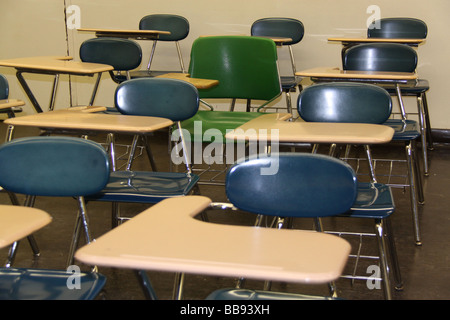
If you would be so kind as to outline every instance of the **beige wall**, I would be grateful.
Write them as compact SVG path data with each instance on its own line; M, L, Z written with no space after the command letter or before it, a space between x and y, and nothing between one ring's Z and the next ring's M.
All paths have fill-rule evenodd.
M377 5L381 11L381 17L406 16L419 18L427 22L429 29L429 35L425 44L418 47L419 57L418 71L420 76L429 80L432 88L428 95L432 127L450 130L450 108L448 108L450 92L447 88L447 76L450 71L449 57L450 53L446 24L447 16L450 11L450 1L446 0L337 0L250 0L244 1L230 0L226 1L208 0L169 0L165 1L139 0L124 1L120 0L1 0L0 5L0 29L1 41L0 59L17 57L41 55L63 55L68 53L78 60L78 50L80 43L93 35L70 30L66 39L64 8L74 4L81 9L80 19L82 27L124 28L128 29L137 28L139 19L145 15L153 13L173 13L183 15L190 21L191 29L189 37L181 43L186 66L188 65L190 46L193 40L202 34L248 34L252 22L258 18L272 16L283 16L297 18L305 24L306 32L304 40L294 48L298 70L319 66L340 66L340 45L327 42L329 36L346 36L365 35L366 22L370 15L366 9L371 5ZM65 76L62 80L55 108L88 103L94 78L84 77L71 77L69 91L69 77ZM27 75L32 87L43 106L47 106L52 82L50 76ZM0 72L6 75L10 81L12 97L21 98L27 102L26 113L34 112L18 83L13 69L0 68ZM177 67L176 54L171 46L159 45L157 59L154 63L154 67L163 67L173 63ZM111 105L115 84L104 74L96 104ZM144 52L143 68L151 46L149 42L140 42ZM281 71L287 70L283 65L288 62L288 56L284 52L280 52ZM416 110L415 100L407 97L407 109ZM279 100L278 104L284 104L284 100Z

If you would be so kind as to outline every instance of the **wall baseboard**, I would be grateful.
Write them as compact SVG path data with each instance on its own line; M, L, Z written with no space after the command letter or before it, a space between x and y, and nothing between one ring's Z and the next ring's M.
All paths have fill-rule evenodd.
M450 143L450 129L433 129L431 130L433 142L442 143Z

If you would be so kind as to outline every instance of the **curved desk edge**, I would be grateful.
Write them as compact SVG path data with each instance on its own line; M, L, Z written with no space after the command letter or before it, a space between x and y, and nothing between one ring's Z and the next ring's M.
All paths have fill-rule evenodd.
M192 218L211 204L210 198L199 196L188 196L176 198L170 198L162 201L125 223L100 237L90 244L78 250L75 256L80 262L101 266L142 270L163 270L169 272L182 272L209 275L217 275L233 277L240 276L255 279L266 279L304 283L325 283L339 278L347 261L351 245L344 239L331 235L312 231L263 228L217 224Z

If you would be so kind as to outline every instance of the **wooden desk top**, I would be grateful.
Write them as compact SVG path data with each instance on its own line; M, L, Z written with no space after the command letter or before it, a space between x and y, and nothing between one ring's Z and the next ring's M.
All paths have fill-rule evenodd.
M3 248L11 244L16 241L20 240L45 226L51 222L52 220L51 216L47 213L41 210L22 206L4 205L0 205L0 248Z
M168 73L155 77L158 78L168 78L181 80L186 81L192 84L198 89L206 89L211 88L218 85L220 81L216 80L207 79L191 78L190 79L189 74L185 73Z
M102 64L74 61L69 57L42 56L40 57L29 57L9 59L0 60L0 66L9 67L13 67L17 69L41 71L46 72L65 73L77 75L92 75L97 73L109 71L113 70L113 67L108 65Z
M390 142L395 131L390 127L382 125L370 124L346 123L304 122L300 120L292 122L280 120L280 114L265 114L248 122L234 130L226 134L226 139L245 140L259 140L272 141L271 137L278 129L278 142L303 143L331 143L354 144L380 144Z
M356 38L338 37L332 37L327 39L329 40L327 41L336 42L340 42L344 44L357 43L398 43L412 45L418 45L424 42L426 40L424 39L417 39L395 38L371 38L363 37L359 38L355 37Z
M78 31L85 32L95 32L98 37L102 36L105 37L118 37L133 38L139 40L152 40L156 39L161 34L168 35L172 33L170 31L152 30L147 30L113 29L91 28L79 28Z
M342 70L338 68L326 67L319 67L315 68L299 71L294 75L298 76L316 78L329 78L345 80L347 79L349 80L353 79L360 80L382 80L401 81L405 81L416 80L418 76L416 73L398 72L374 72L362 71L346 70Z
M0 109L7 109L15 107L17 107L25 105L25 102L21 100L15 99L2 99L4 100L0 100Z
M99 112L105 109L105 107L88 106L90 107L75 107L62 110L58 110L7 119L3 123L14 126L22 126L35 127L47 129L58 129L87 131L110 132L140 134L144 134L168 127L174 123L171 120L157 117L135 116L116 114L107 114Z
M202 196L187 196L163 200L125 223L98 238L90 244L79 249L75 256L79 261L91 265L142 270L161 270L169 272L183 272L187 273L236 277L304 283L326 283L339 277L346 263L350 249L349 243L344 239L328 234L302 230L262 228L247 226L236 226L205 222L192 218L210 205L212 200Z

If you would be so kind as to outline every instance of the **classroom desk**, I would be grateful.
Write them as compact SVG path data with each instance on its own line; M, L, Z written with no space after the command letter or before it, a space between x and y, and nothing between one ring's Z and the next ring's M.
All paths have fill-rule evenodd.
M351 123L330 123L318 122L286 121L285 113L268 113L249 121L235 129L227 133L224 137L234 140L255 141L264 140L271 143L274 136L279 143L307 143L318 144L325 143L348 144L358 144L362 145L373 144L382 144L390 142L395 131L390 127L382 125L373 124ZM273 135L274 132L278 134Z
M394 130L390 127L376 124L354 123L337 123L315 122L293 121L286 121L286 113L273 113L262 115L252 120L225 134L225 138L238 141L261 142L272 143L272 150L275 144L301 144L305 143L312 144L345 144L368 145L390 143L394 134ZM370 153L367 153L368 159L368 163L372 180L376 182L376 176Z
M350 70L343 70L339 68L325 67L313 68L296 72L296 76L309 77L314 82L346 81L357 82L366 82L376 84L391 84L395 85L397 96L402 114L402 118L406 120L406 114L403 100L401 92L401 85L418 80L418 75L414 72L379 72L381 71L374 72Z
M51 216L47 213L39 209L21 206L9 205L0 205L0 248L6 247L17 241L26 237L50 223L52 220Z
M218 80L208 79L190 78L190 75L186 73L169 73L161 75L160 75L155 78L167 78L181 80L188 82L195 86L198 89L208 89L218 85L219 81Z
M24 78L23 73L32 73L53 75L54 79L52 92L48 111L53 111L60 74L64 74L80 76L93 76L97 74L97 79L93 91L90 103L91 106L102 74L104 72L113 70L113 67L108 65L83 62L73 61L71 57L41 56L43 57L30 57L10 59L0 60L0 66L7 67L12 67L16 69L16 77L30 100L35 110L39 113L44 112Z
M37 127L49 133L56 132L61 132L85 135L96 133L141 135L145 138L151 133L157 130L171 126L173 124L172 120L166 118L142 116L123 115L119 113L104 113L107 107L85 106L52 111L8 119L3 122L8 125L6 141L12 140L14 132L14 128L18 126L29 127ZM113 171L116 167L115 158L114 142L112 140L110 149ZM150 153L149 156L152 167L156 167L153 161Z
M348 258L350 246L347 241L339 237L313 231L264 228L228 225L205 222L193 218L212 204L209 198L202 196L187 196L164 200L146 210L129 221L103 235L90 244L79 249L74 256L77 260L92 265L139 270L157 270L169 272L211 275L315 284L332 282L340 276Z
M1 100L0 101L0 112L7 113L9 117L14 117L15 115L14 110L17 108L25 105L25 103L23 100L13 99L3 99Z
M120 29L112 29L90 28L79 28L78 31L83 32L93 32L98 37L113 37L126 38L140 40L157 40L160 34L167 35L172 34L168 31L154 30L142 30Z

